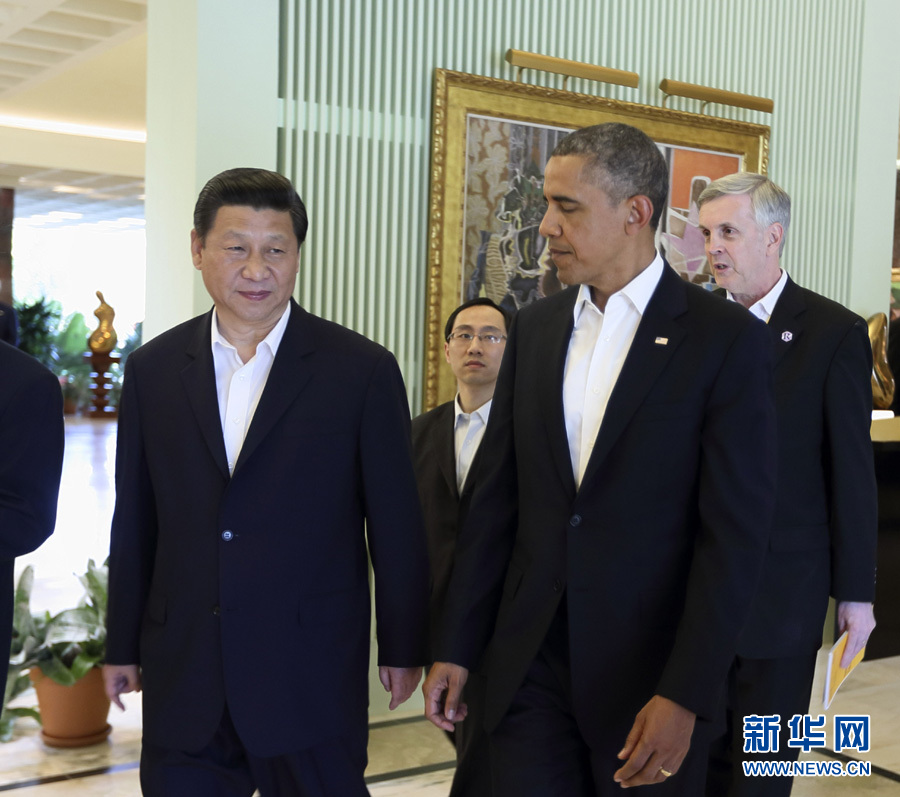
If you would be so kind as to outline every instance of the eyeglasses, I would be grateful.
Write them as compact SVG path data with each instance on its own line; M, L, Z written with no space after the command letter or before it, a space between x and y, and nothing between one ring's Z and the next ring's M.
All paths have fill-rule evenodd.
M473 340L476 339L489 345L496 345L507 339L505 335L485 334L482 335L464 332L452 333L448 336L447 340L449 344L457 343L461 345L470 345Z

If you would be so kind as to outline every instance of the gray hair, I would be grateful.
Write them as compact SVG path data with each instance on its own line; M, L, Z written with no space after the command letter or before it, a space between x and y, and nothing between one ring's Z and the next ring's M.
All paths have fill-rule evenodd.
M596 181L608 195L611 202L617 204L635 195L643 195L649 198L654 209L650 224L651 229L657 229L668 195L668 166L657 145L642 131L632 126L619 123L605 123L580 129L563 138L553 151L551 157L574 155L585 157Z
M779 223L784 231L778 255L782 255L791 218L791 200L789 195L780 187L764 175L754 173L742 172L723 177L710 183L698 197L698 209L708 202L726 195L750 195L751 206L756 223L764 230L774 223Z

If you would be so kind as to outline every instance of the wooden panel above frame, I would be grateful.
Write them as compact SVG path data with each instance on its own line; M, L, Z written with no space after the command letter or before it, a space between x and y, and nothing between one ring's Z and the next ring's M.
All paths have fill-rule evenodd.
M470 276L479 271L473 251L476 223L467 233L465 215L468 204L470 215L492 223L498 212L507 230L499 236L485 230L478 259L516 259L518 249L526 266L519 286L508 294L508 302L522 305L541 292L541 285L556 275L547 273L542 256L542 240L537 234L542 170L554 142L569 130L605 122L625 122L643 130L669 153L683 148L712 156L731 155L742 170L766 173L770 127L437 69L434 79L428 282L426 326L424 410L453 397L456 383L443 358L443 326L448 315L464 300L464 291L489 293ZM515 146L502 142L506 128L514 130ZM515 150L520 164L502 160L505 146L507 154ZM479 184L479 197L467 195L474 180ZM469 142L470 124L480 127ZM684 226L689 208L678 213ZM472 172L467 183L467 166Z

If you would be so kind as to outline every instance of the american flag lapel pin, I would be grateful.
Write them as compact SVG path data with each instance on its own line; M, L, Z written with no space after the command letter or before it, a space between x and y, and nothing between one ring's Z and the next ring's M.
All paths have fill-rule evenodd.
M664 346L668 344L668 338L666 337L658 337L660 336L656 337L654 343L657 345Z

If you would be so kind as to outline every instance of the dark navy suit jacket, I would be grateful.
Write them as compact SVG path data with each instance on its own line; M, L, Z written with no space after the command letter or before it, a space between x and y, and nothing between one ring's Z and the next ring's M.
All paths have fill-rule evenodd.
M872 351L865 321L842 306L788 280L767 326L774 352L775 395L778 424L778 487L772 534L759 589L747 625L739 640L738 653L751 658L798 656L820 648L829 593L839 600L871 602L874 598L877 525L877 493L870 431L872 403Z
M415 471L424 514L432 579L432 588L429 609L432 639L436 641L445 599L451 576L460 520L464 515L474 489L476 471L481 455L480 445L473 459L461 495L457 487L454 434L455 420L454 401L450 401L416 417L412 422L412 440Z
M398 667L422 665L426 659L427 555L410 453L410 422L405 390L395 359L382 347L345 328L313 316L292 302L290 318L232 476L228 470L216 394L209 313L180 325L139 348L127 361L120 413L117 459L117 498L111 541L108 661L118 664L138 663L142 666L144 735L155 744L190 751L204 747L217 729L226 703L243 745L256 756L272 756L302 749L320 740L366 732L370 626L369 553L374 577L379 664Z
M511 329L494 397L476 489L460 538L447 604L439 659L472 667L493 634L487 657L487 728L495 727L508 709L566 594L573 708L582 734L594 750L609 750L613 762L640 708L657 693L706 718L714 718L740 629L747 614L767 546L775 492L775 429L770 346L764 324L684 280L667 267L644 313L611 397L580 488L576 490L566 437L562 385L577 289L571 288L521 310Z
M57 378L31 356L0 341L0 638L8 649L11 636L14 558L37 549L53 531L57 512L57 501L64 450L64 430L62 396Z

